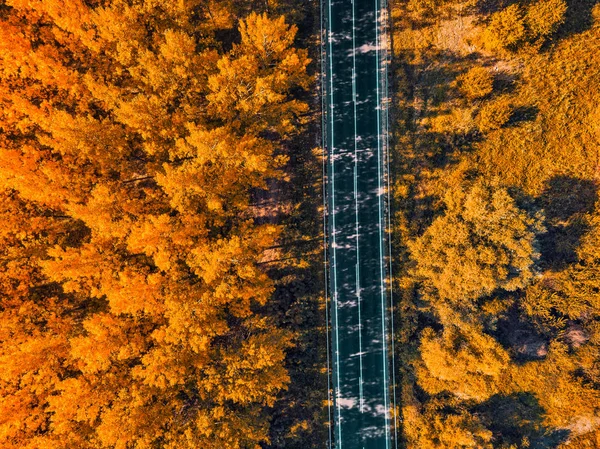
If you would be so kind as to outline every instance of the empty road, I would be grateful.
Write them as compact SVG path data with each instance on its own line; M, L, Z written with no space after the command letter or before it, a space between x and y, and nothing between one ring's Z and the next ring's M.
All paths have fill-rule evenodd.
M391 358L392 350L388 255L387 222L387 88L386 13L385 4L378 0L323 0L323 77L325 142L327 151L326 179L329 286L330 298L329 305L331 349L331 373L333 397L332 420L332 444L339 449L388 449L395 446L393 409L395 392Z

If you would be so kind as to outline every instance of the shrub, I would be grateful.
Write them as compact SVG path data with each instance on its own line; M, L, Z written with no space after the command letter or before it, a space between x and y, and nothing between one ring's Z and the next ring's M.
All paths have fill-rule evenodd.
M479 113L478 118L478 128L483 132L499 129L507 123L511 116L513 111L513 108L510 102L507 98L501 98L493 102L486 104Z
M466 97L471 100L482 98L490 94L493 90L493 78L489 71L483 67L472 67L469 71L462 75L457 79L460 91Z
M527 30L525 26L524 12L519 4L514 4L493 14L485 31L485 41L487 46L491 48L502 48L515 49L518 45L526 40L527 36Z
M541 43L547 37L554 33L560 24L564 22L567 5L565 0L540 0L525 8L518 4L514 4L492 15L484 34L485 45L490 49L501 48L516 50L523 44L530 43Z
M565 0L541 0L531 5L527 10L525 18L526 24L530 32L532 38L546 37L555 32L559 25L564 22L567 6Z

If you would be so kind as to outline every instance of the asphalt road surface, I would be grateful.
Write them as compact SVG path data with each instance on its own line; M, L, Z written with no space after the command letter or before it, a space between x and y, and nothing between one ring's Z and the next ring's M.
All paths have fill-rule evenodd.
M328 155L327 168L329 303L333 402L332 417L332 444L339 449L389 449L395 446L395 426L391 412L394 404L392 365L390 298L388 290L388 248L386 219L387 101L385 6L381 0L323 0L324 32L323 78L325 141Z

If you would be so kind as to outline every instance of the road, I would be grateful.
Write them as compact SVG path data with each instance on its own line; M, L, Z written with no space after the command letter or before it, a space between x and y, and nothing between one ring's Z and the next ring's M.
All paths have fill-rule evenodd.
M393 325L390 308L387 226L387 132L386 9L381 0L323 0L323 45L324 139L327 150L326 178L329 285L329 305L331 348L331 372L333 399L331 444L339 449L390 449L396 445L394 420L391 412L395 402L391 329Z

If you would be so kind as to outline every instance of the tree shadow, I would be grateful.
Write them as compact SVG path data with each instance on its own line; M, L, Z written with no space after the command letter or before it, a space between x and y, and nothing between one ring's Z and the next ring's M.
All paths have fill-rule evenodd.
M327 358L328 340L324 293L327 289L323 269L323 233L322 158L314 149L321 136L320 117L321 97L319 92L312 90L302 93L294 93L294 97L309 104L314 117L307 126L299 127L299 132L283 143L279 151L290 158L285 168L286 180L270 181L271 196L254 196L255 200L266 202L268 213L259 219L282 226L276 260L267 266L268 274L275 284L272 300L267 303L265 312L280 328L292 331L294 347L288 349L284 363L290 379L287 390L281 392L270 412L271 419L269 433L270 442L263 445L263 449L306 449L321 448L328 439L329 427L328 406L328 385ZM297 41L299 47L308 49L312 62L308 70L317 75L319 68L320 46L315 44L315 38L318 34L320 19L318 7L297 8L301 0L280 3L275 14L294 12L291 18L287 15L286 23L297 23L299 30Z
M599 0L567 0L568 7L565 16L565 20L558 30L556 36L558 38L566 38L576 34L582 33L592 27L594 20L592 14L592 10Z
M519 78L517 74L504 71L496 71L495 74L493 84L493 91L500 93L511 93L516 90L517 82Z
M271 208L275 218L267 217L262 219L282 226L282 232L278 246L276 260L267 267L269 277L276 282L272 300L267 303L266 314L276 322L277 327L293 331L293 347L288 350L284 364L290 378L287 390L282 392L271 410L270 443L263 448L309 449L321 447L328 439L328 388L327 355L328 341L324 293L326 289L323 268L323 231L322 160L319 154L313 150L321 132L319 120L311 120L308 126L284 143L281 152L290 157L284 170L287 180L274 182L276 188L270 189L276 198L260 198L280 206ZM310 104L312 111L319 111L321 97L307 92L306 97L300 99ZM318 47L312 46L310 57L318 61Z
M423 96L427 98L427 103L433 106L436 106L449 99L450 94L453 92L450 86L455 79L460 75L461 70L452 66L461 62L463 60L448 52L438 52L439 54L433 59L443 63L443 65L437 66L433 65L430 60L425 61L421 64L416 65L414 68L416 72L420 74L417 81L421 89Z
M511 5L516 3L520 3L519 0L479 0L476 7L478 14L491 14L499 11Z
M524 438L529 438L529 449L549 449L556 448L568 438L570 431L563 429L556 430L547 428L543 423L545 411L533 394L521 392L508 395L495 395L485 402L477 406L474 411L481 415L488 428L493 434L499 445L513 445L520 446Z
M450 167L458 163L460 160L461 155L471 153L474 149L474 144L478 142L482 141L482 136L477 129L465 133L453 132L447 132L425 131L420 135L422 139L420 143L424 151L427 150L428 162L429 167L435 169L440 169Z
M596 202L598 198L598 186L594 181L572 177L571 176L559 175L549 179L541 196L541 203L545 211L547 220L554 222L567 220L577 214L585 213L593 211Z
M506 125L507 126L516 126L523 122L535 121L539 113L539 108L536 106L521 106L514 109Z
M472 151L474 144L482 140L482 135L475 126L466 127L464 122L458 123L452 114L457 102L461 102L462 96L456 87L455 81L480 55L469 55L463 56L451 51L430 50L423 53L418 63L408 64L404 67L406 78L404 85L419 86L411 90L407 87L403 93L403 97L417 99L418 108L408 101L406 105L407 111L403 113L406 123L402 126L411 134L415 157L421 166L433 169L449 167L459 161L460 155Z
M491 333L504 348L508 350L513 361L517 364L521 365L530 361L543 359L547 355L548 349L548 340L546 336L542 335L530 321L523 319L522 311L515 305L497 322L495 330Z
M583 215L592 211L598 198L598 186L594 181L562 175L551 178L548 182L544 190L538 199L538 203L545 210L547 233L540 238L542 265L552 268L558 269L577 260L576 252L582 236L589 230Z

